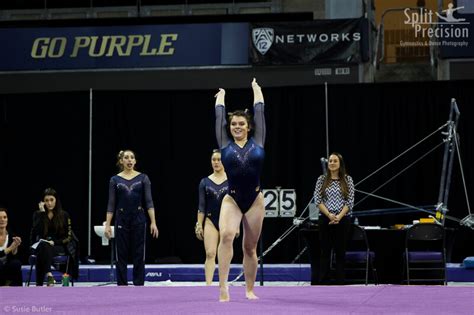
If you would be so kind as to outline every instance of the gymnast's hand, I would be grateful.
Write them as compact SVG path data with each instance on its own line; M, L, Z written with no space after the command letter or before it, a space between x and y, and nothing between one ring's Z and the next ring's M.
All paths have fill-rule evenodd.
M253 80L251 84L253 89L261 89L261 88L257 82L255 77L254 79L253 77Z
M219 88L219 91L216 93L214 97L218 98L219 96L223 96L221 97L225 96L225 90L223 88Z
M225 105L225 90L221 88L219 88L219 90L215 95L216 100L215 105Z
M104 235L107 239L111 239L112 235L112 230L110 225L106 225L104 231Z
M257 82L255 78L254 77L252 82L253 83L251 83L254 96L254 104L260 103L258 102L264 103L264 99L262 91L260 86Z
M150 232L153 238L158 238L159 233L158 229L156 225L156 223L151 223L150 226Z
M202 224L199 224L199 222L197 222L195 228L195 232L196 236L199 240L203 241L203 231Z

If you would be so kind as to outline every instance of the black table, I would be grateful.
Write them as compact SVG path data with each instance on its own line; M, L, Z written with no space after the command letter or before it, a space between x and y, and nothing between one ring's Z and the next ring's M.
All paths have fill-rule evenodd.
M375 266L377 270L378 283L385 284L401 284L403 281L403 263L404 265L403 255L405 247L405 240L406 230L402 229L388 229L382 228L380 229L366 229L366 233L371 251L375 251ZM319 284L318 277L320 262L319 229L316 224L312 224L300 228L299 232L305 241L308 248L311 266L311 284L315 285ZM455 229L451 228L446 228L446 240L447 262L450 262L451 250L454 239L454 235Z

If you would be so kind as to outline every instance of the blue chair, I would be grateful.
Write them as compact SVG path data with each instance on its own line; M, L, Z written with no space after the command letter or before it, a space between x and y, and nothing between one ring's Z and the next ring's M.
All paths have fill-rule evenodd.
M65 272L69 274L70 274L69 270L70 262L70 256L68 255L61 255L57 256L54 256L53 259L52 266L55 268L52 271L54 277L54 272L60 272L62 277L61 266L65 266ZM36 262L37 256L33 254L29 256L29 260L30 268L27 281L26 286L29 286L30 284L33 269L36 264ZM71 286L74 286L74 283L72 277L70 277Z
M446 284L446 260L445 237L445 230L443 226L433 223L422 223L414 225L407 229L405 240L404 266L407 284L414 282L430 283L435 282Z

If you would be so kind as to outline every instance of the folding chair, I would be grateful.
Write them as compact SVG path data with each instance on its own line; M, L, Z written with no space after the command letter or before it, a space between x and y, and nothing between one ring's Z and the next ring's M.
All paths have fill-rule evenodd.
M375 258L375 253L370 250L369 244L365 230L357 224L351 224L350 236L348 242L345 258L346 281L353 282L364 282L367 286L369 282L369 271L371 271L373 281L376 285L378 282L376 269L374 264ZM356 274L363 275L363 277L347 277L347 275L358 275Z
M407 284L414 282L441 282L446 286L446 260L445 237L445 230L443 226L435 223L423 223L416 224L407 229L405 240L404 266Z

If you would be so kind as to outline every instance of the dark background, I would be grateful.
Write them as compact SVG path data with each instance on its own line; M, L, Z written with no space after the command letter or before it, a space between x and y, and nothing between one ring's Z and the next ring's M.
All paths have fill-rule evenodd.
M92 203L92 225L101 225L105 218L109 178L117 172L115 164L117 151L128 148L136 152L138 169L148 174L151 180L160 236L158 240L147 240L147 263L164 262L202 263L205 257L203 246L194 236L199 180L211 172L210 153L216 146L214 131L214 90L138 91L93 91ZM0 179L1 203L9 208L9 226L26 240L22 253L23 264L27 262L27 246L32 215L44 189L50 186L58 190L64 207L71 215L74 229L81 242L81 256L87 256L89 140L89 91L75 92L0 95ZM451 98L456 98L462 115L459 126L461 153L469 194L474 184L474 172L469 162L473 160L473 81L328 85L330 151L342 152L355 184L448 121ZM298 215L311 199L316 179L321 173L320 157L326 156L325 97L323 85L279 88L265 88L265 82L259 82L263 88L266 104L267 139L265 145L266 157L261 186L268 189L278 186L296 189ZM414 205L435 205L437 201L444 145L380 190L376 194ZM356 188L371 192L403 168L442 141L441 131ZM457 157L454 164L449 204L450 215L461 219L468 214ZM290 263L303 247L298 233L294 232L268 254L265 262ZM270 218L264 221L263 240L265 249L292 225L292 219ZM386 226L398 223L408 223L425 215L421 213L361 217L360 224ZM253 99L248 77L249 89L227 89L226 102L229 110L250 107ZM456 239L452 260L461 261L465 256L474 255L473 231L464 229ZM110 254L107 247L102 247L100 239L92 232L92 257L99 262L107 262ZM370 197L356 206L355 211L399 206ZM240 244L236 243L235 263L241 260ZM447 226L458 227L458 223L447 221ZM364 197L356 193L356 203Z

